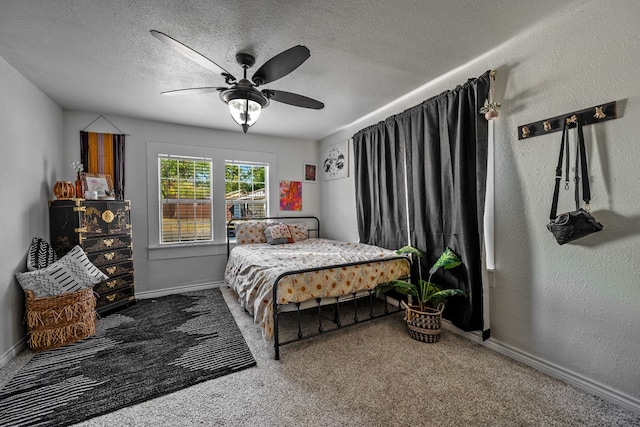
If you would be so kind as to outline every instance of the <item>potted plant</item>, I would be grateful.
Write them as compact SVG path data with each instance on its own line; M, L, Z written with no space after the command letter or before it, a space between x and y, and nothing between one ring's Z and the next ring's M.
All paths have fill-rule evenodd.
M417 248L410 246L405 246L395 252L399 254L408 255L413 261L417 261L418 269L418 278L417 283L401 280L395 280L382 285L376 288L376 296L389 291L394 290L404 295L409 295L408 304L401 302L406 310L406 320L410 335L415 339L425 342L438 342L440 334L441 317L447 298L458 295L466 296L465 292L459 289L444 288L432 282L432 276L440 269L452 269L463 263L454 251L447 247L430 269L428 281L423 280L420 260L425 254ZM413 304L413 296L417 300L417 304Z
M485 120L492 120L498 117L501 106L500 102L490 102L486 99L483 107L481 107L480 112L485 115Z

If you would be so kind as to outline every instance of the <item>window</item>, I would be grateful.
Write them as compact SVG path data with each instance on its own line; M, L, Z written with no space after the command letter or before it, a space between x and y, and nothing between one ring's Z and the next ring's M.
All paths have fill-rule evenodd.
M178 156L163 154L158 154L159 163L160 239L161 244L189 243L213 240L212 213L212 158Z
M268 164L236 161L232 161L226 160L225 165L225 199L226 217L227 221L233 218L254 217L258 218L268 216L268 194L267 190L268 174Z
M148 200L148 247L150 260L157 260L218 255L225 255L227 246L227 224L233 212L263 216L273 215L274 206L268 203L269 194L278 194L278 183L271 172L277 169L277 157L275 153L240 150L209 146L210 142L183 144L146 141ZM231 187L239 191L234 196L226 197ZM227 171L230 179L227 185Z

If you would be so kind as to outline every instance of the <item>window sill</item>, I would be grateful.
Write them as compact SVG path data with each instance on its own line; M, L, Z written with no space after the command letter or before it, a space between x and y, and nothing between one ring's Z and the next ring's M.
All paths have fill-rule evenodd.
M180 258L213 256L222 255L226 255L227 246L226 242L222 243L209 243L184 244L176 245L150 245L148 248L148 260L159 260Z

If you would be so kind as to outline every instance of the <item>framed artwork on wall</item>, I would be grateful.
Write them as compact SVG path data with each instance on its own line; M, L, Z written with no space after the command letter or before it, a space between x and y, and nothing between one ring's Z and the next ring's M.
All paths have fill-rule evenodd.
M303 173L304 177L304 182L317 182L317 165L312 163L304 163Z
M325 180L344 178L348 177L348 140L328 147L324 152L322 168Z
M298 181L284 181L280 181L280 195L279 206L281 211L302 211L302 182Z

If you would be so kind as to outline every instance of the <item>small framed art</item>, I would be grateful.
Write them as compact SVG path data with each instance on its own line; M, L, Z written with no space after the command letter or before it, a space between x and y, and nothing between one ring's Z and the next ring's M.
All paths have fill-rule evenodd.
M110 175L100 174L84 174L83 177L85 190L91 192L96 191L98 198L108 198L113 197L114 193L113 185L112 180Z
M304 163L304 167L303 171L304 177L304 182L317 182L317 165L312 163Z

